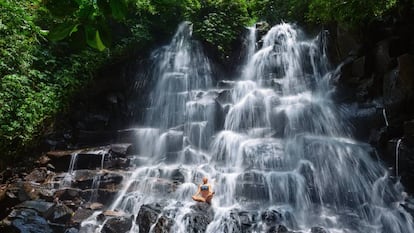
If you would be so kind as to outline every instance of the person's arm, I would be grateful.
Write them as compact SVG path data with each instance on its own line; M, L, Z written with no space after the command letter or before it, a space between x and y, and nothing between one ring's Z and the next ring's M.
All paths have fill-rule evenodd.
M199 194L201 191L200 185L201 186L200 184L198 187L197 193L196 191L196 195L195 193L194 196L200 195Z
M209 183L209 188L210 194L214 194L215 193L212 189L211 183L210 185Z

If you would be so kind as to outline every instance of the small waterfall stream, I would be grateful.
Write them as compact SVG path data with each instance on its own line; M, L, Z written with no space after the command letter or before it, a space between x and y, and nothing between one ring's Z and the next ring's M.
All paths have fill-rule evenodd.
M204 230L211 233L224 232L282 232L281 224L294 232L313 232L322 228L331 233L405 233L414 232L412 217L398 205L403 199L401 186L392 181L384 168L370 157L370 146L353 140L350 131L330 97L334 88L331 82L333 78L326 55L323 34L313 39L307 39L300 30L289 24L276 25L264 36L262 48L256 48L256 35L254 28L250 29L248 57L241 76L237 81L217 81L213 79L210 64L198 43L191 38L192 28L188 23L182 23L170 44L161 48L153 53L155 67L153 76L157 83L152 94L146 120L136 133L139 146L138 161L110 209L136 216L144 204L160 203L161 213L156 220L163 218L171 222L170 232L195 232L191 220L195 206L200 205L191 199L203 177L208 177L216 193L211 206L212 220ZM102 223L95 220L96 214L82 224L81 232L100 232ZM147 232L133 223L132 232ZM148 229L156 233L155 224Z

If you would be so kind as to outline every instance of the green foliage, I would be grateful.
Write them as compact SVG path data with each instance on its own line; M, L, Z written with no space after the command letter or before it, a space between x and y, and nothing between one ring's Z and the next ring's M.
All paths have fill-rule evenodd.
M85 0L45 0L44 5L56 19L53 26L50 31L48 38L52 41L56 42L66 39L70 40L77 45L82 45L85 40L87 45L100 51L102 51L111 45L112 39L112 34L109 26L112 20L119 21L125 20L128 12L128 5L126 0L99 0L95 1Z
M85 50L79 55L70 55L70 57L57 57L54 53L54 48L48 45L45 32L37 25L55 20L51 18L43 18L41 22L37 17L41 14L45 13L45 9L41 7L40 1L34 1L24 0L20 1L6 0L0 3L0 51L1 55L0 66L0 146L1 157L0 162L9 159L33 145L37 139L47 127L45 123L52 119L57 112L63 110L69 97L84 83L90 78L87 74L101 65L106 60L106 55L92 50Z
M308 19L313 22L321 23L328 22L337 22L344 25L349 26L355 26L362 23L383 15L386 11L395 6L398 0L364 0L366 1L354 0L341 1L333 0L311 0L309 6Z
M199 2L195 1L191 2L187 15L188 19L194 23L195 35L214 46L215 46L222 55L223 59L231 53L232 44L241 33L243 29L248 23L250 19L247 8L248 5L246 1L242 0L203 0Z
M397 4L397 0L368 0L364 1L358 0L295 0L288 1L278 0L258 0L252 2L250 5L250 9L253 15L260 20L265 20L272 24L282 21L294 21L302 23L338 23L344 26L353 27L359 26L363 23L381 16L386 12Z
M271 24L281 23L279 22L283 20L286 21L295 21L302 22L306 21L305 16L308 10L308 5L311 0L292 0L288 1L282 0L259 0L253 1L250 5L250 9L252 13L258 20L262 20L266 21Z
M22 75L13 74L4 76L1 83L0 90L0 106L2 106L0 112L1 132L0 137L1 145L0 149L13 148L17 150L21 147L27 146L38 132L38 127L41 127L43 121L55 113L58 108L58 88L38 80L34 80ZM32 76L39 78L43 78L41 72L36 71Z
M413 0L369 0L365 1L351 0L346 1L322 0L131 0L0 0L0 149L3 157L16 155L35 144L40 135L48 128L56 113L64 111L70 98L93 77L93 73L107 62L137 49L148 50L157 43L166 42L182 20L193 21L194 34L201 40L217 50L224 61L232 53L233 45L245 26L257 20L266 20L272 25L282 20L302 22L323 23L336 22L345 25L354 26L381 16L397 4Z

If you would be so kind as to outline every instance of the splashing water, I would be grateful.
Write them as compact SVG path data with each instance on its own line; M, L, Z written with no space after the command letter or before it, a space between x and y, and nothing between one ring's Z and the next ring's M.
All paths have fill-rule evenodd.
M395 171L396 169L395 174L397 178L399 175L399 151L402 139L398 139L396 144L395 153Z
M227 81L225 87L214 88L209 62L196 42L191 39L191 26L187 23L182 23L170 44L153 53L155 64L154 77L157 81L144 127L137 129L140 162L124 184L124 188L109 208L136 216L143 204L162 203L162 214L172 221L171 232L192 232L189 218L198 204L193 202L191 198L203 176L209 177L216 194L212 201L213 218L206 228L205 232L267 232L280 223L293 231L310 232L311 227L321 227L332 233L401 233L414 232L412 217L398 205L403 201L402 186L390 180L386 170L379 164L373 161L369 154L370 146L353 140L350 131L330 97L333 88L331 81L333 77L326 57L323 33L314 39L306 39L300 30L289 24L283 23L272 28L263 39L263 46L256 51L255 33L252 27L248 51L249 57L240 81ZM92 220L81 224L92 232L99 232L102 227L87 228L98 223ZM135 224L130 232L143 232Z

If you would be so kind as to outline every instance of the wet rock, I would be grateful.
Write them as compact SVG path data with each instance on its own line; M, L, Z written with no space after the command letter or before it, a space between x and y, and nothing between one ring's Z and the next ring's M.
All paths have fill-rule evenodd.
M104 233L124 233L129 232L130 228L131 230L133 220L133 216L129 217L124 217L126 216L122 217L117 217L108 219L105 223L103 227L101 232Z
M39 168L34 170L31 173L25 177L25 180L28 181L32 182L41 183L45 181L47 179L48 175L48 171L44 168Z
M256 23L257 38L263 38L264 35L269 31L271 27L270 26L267 22L261 21L263 22L260 22ZM261 41L257 41L259 47L261 47L263 44L263 39L259 40Z
M384 75L383 83L383 87L384 101L386 109L389 114L390 118L395 114L391 114L400 112L404 110L404 100L406 99L406 95L404 92L400 82L398 81L399 79L398 73L399 73L398 69L393 69Z
M9 185L1 185L0 188L0 219L2 219L6 217L13 206L14 206L21 202L20 201L17 196L14 192L13 188L9 187Z
M371 104L357 104L349 108L349 115L345 116L352 124L355 130L354 135L357 139L362 140L368 140L371 134L372 129L377 128L385 127L385 123L382 110L381 108L377 108L375 105L370 103Z
M275 225L277 226L273 226L269 228L266 232L269 233L289 233L291 232L287 229L288 228L282 225Z
M115 187L109 189L105 189L91 190L93 189L84 190L80 193L80 197L84 200L90 200L92 195L96 195L96 199L95 201L102 203L106 203L110 204L113 199L115 198L118 193L119 190Z
M47 215L48 212L53 208L55 204L50 202L46 202L42 200L34 200L32 201L26 201L14 207L16 209L31 209L36 211L40 214L43 215Z
M45 215L46 219L53 223L61 224L65 224L68 223L74 213L70 208L63 204L58 204L49 209Z
M265 180L264 178L261 174L253 172L246 172L238 177L238 181L236 187L236 192L241 200L245 199L260 200L268 200L269 198L269 194L268 190L265 185Z
M214 214L213 210L210 205L209 205L205 203L198 203L198 204L191 206L192 211L184 216L184 220L188 223L187 228L187 232L192 233L205 232L209 223L213 220L214 216Z
M97 220L102 222L106 220L107 219L117 217L124 217L127 215L124 212L115 210L105 210L97 216Z
M387 128L385 127L381 127L383 128L376 129L372 129L369 137L368 142L372 145L378 146L386 144L388 136Z
M216 99L216 102L221 106L232 103L232 95L231 90L220 90Z
M266 210L261 213L261 219L265 224L269 226L273 226L281 223L283 218L282 214L275 210Z
M66 189L62 189L55 192L55 197L60 200L75 200L80 197L81 190L80 189L72 188L64 188Z
M235 83L234 81L228 80L221 80L217 82L217 87L220 88L226 88L230 89L234 87Z
M137 133L136 129L125 129L123 130L119 130L115 132L117 141L124 143L132 143L130 144L136 143L137 139Z
M6 226L7 232L31 233L53 233L53 231L50 227L47 222L43 217L39 216L38 212L32 209L19 209L15 210L9 215L10 225Z
M71 151L51 151L47 152L46 156L50 159L49 163L54 167L56 172L64 172L68 171L72 155L73 154L80 152L79 150L75 151L73 150Z
M133 144L129 143L125 143L121 144L112 144L110 149L110 153L115 155L118 156L123 156L135 154L134 147L133 149Z
M410 197L412 198L407 198L404 203L401 204L402 207L409 213L413 216L414 216L414 198Z
M170 130L166 135L166 143L165 148L167 152L176 152L182 150L183 146L183 132Z
M91 203L89 206L90 209L93 210L98 210L103 208L104 206L103 204L99 203L94 202L96 203Z
M153 232L155 233L159 233L170 232L170 230L173 225L173 220L164 216L160 216L157 221L153 229Z
M271 126L275 131L274 136L272 137L276 137L280 138L284 136L285 128L288 118L285 111L272 111L271 120Z
M45 165L49 163L48 162L51 160L48 156L45 155L43 155L35 162L41 165Z
M241 228L242 232L250 232L251 230L251 228L253 228L257 222L257 214L253 213L250 213L246 211L241 211L237 213L239 221L241 225Z
M401 83L402 90L405 92L408 98L413 96L414 78L414 56L410 54L405 54L398 57L398 58L399 80Z
M362 46L352 34L352 33L341 27L337 27L336 30L336 37L337 45L339 60L342 61L346 56L353 55L357 55L361 49Z
M410 120L412 121L408 121L404 122L404 127L403 125L404 131L404 137L406 141L409 146L414 146L414 120Z
M115 187L121 183L123 179L123 176L114 172L105 172L93 170L79 170L74 174L76 174L72 186L81 189L91 189L95 180L99 180L99 187L93 187L96 188L102 188L104 189L108 187Z
M64 233L77 233L80 231L78 229L71 227L73 228L66 229Z
M365 56L358 58L353 62L352 67L352 75L356 77L363 77L365 74Z
M94 211L90 209L86 209L80 208L77 210L76 210L71 218L70 222L73 224L77 225L81 223L81 222L85 220L92 215Z
M18 196L20 201L33 200L39 199L40 197L40 189L41 189L40 185L30 182L21 182L23 183L18 183L19 187Z
M116 157L112 157L110 156L108 160L109 161L105 161L104 167L108 169L124 169L129 167L131 163L131 159L130 158Z
M282 226L284 225L279 225L277 231L279 233L288 233L289 232L287 228L288 227Z
M384 101L387 109L387 113L391 113L391 117L395 116L394 117L407 110L408 103L413 96L414 80L414 56L407 54L398 57L398 68L392 70L384 75L383 86Z
M391 62L391 58L389 54L389 40L383 40L377 44L375 51L374 49L375 59L375 71L378 73L384 73L390 68Z
M152 225L154 225L157 221L159 215L162 211L162 206L156 203L154 204L142 205L138 213L138 215L136 219L136 223L139 227L140 231L145 232L149 232L150 229Z
M312 227L311 229L311 233L328 233L328 231L321 227Z
M102 148L104 149L97 148L96 151L92 151L84 152L78 154L76 160L76 168L77 170L84 169L98 169L105 165L104 163L105 159L108 155L108 152L109 148Z
M184 183L185 179L185 178L181 171L179 170L181 169L175 169L171 174L171 179L174 183L179 184Z

